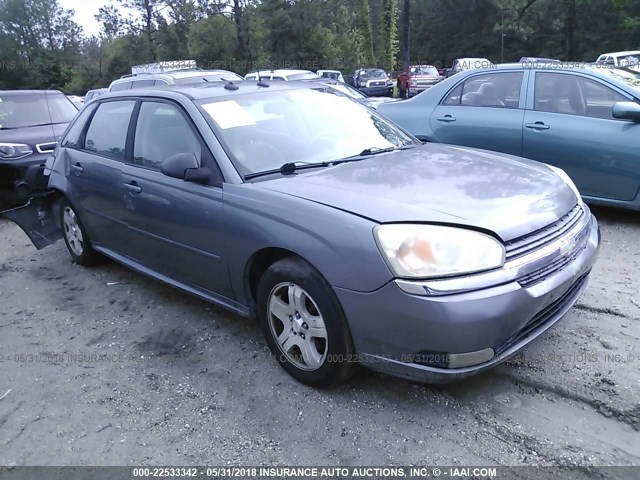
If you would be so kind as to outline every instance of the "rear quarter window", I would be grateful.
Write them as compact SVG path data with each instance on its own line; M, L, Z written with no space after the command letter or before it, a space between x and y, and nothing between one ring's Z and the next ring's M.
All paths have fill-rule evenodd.
M87 121L90 117L96 107L96 104L92 104L83 109L74 121L64 137L62 141L62 146L70 148L81 148L82 134Z

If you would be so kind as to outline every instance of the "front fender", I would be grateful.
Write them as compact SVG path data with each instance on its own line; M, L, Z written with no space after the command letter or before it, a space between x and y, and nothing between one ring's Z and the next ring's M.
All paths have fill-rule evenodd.
M265 189L256 184L224 185L224 196L226 247L231 284L238 301L247 305L249 301L245 287L245 276L247 264L255 253L266 248L276 248L290 251L303 258L315 267L332 286L363 292L372 292L392 280L392 275L382 257L374 240L373 229L375 222L340 210L297 197Z

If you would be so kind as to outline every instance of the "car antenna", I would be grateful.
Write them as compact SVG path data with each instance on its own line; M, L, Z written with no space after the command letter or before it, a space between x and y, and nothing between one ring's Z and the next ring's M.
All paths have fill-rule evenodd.
M225 84L224 88L228 90L237 90L240 88L239 87L229 80L224 78L221 78L222 81L226 83ZM209 80L206 80L206 76L205 79L208 83Z

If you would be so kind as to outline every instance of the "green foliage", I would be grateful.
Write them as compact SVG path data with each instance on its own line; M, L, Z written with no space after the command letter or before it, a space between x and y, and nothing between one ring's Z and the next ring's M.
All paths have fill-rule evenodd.
M62 88L68 93L84 94L90 88L106 86L115 78L130 72L132 65L160 60L195 59L202 68L225 68L243 74L253 68L336 68L348 73L363 65L394 69L398 66L399 0L116 0L101 9L97 17L102 26L99 37L88 38L82 35L81 27L72 21L72 12L61 7L59 0L0 0L0 88ZM499 61L503 31L506 62L517 60L522 56L541 56L572 60L592 61L603 51L640 49L640 0L411 0L411 62L448 66L456 57L477 56ZM117 6L129 6L128 10L118 10Z
M381 33L381 66L387 70L394 70L396 65L396 58L399 50L398 31L397 25L398 21L398 17L397 0L383 0L380 21L379 25Z
M372 66L376 65L376 62L374 54L371 15L369 0L359 0L359 8L358 12L361 41L361 45L363 56L363 63L367 66Z

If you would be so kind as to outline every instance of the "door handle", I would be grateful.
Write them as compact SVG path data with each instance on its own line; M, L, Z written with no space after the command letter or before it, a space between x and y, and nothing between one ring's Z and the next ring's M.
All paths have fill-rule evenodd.
M547 130L551 127L547 125L542 122L539 121L534 123L529 123L525 125L528 128L536 130Z
M142 190L142 188L138 186L136 182L134 180L133 182L124 184L125 188L130 192L134 194L140 193Z
M457 121L456 120L456 118L448 114L443 117L438 117L437 120L441 122L449 123Z
M77 175L83 172L83 168L80 163L75 163L77 164L72 164L71 167Z

